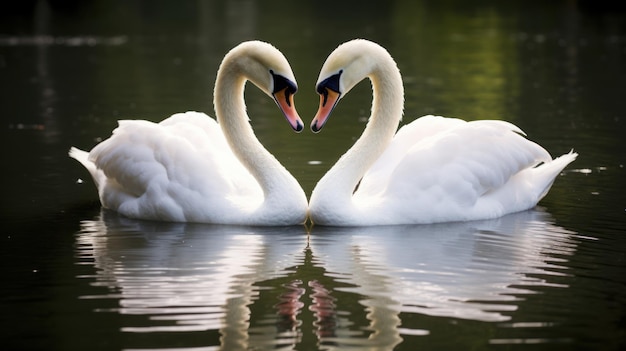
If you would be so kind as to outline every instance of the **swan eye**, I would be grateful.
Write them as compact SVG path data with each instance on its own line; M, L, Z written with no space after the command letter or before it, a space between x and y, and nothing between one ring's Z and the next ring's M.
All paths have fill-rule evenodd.
M340 70L339 72L325 79L318 84L316 90L318 94L323 95L324 99L322 104L325 105L327 101L329 92L328 91L329 89L341 95L340 86L340 80L343 70Z
M274 73L273 70L269 70L273 78L274 87L273 88L272 94L276 94L276 93L285 90L285 96L288 106L291 106L290 96L297 92L297 85L293 82L283 76Z

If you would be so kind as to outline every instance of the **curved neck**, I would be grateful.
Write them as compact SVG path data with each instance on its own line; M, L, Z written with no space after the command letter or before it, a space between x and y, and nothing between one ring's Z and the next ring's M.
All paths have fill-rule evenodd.
M345 209L349 207L348 202L350 202L355 188L363 176L384 151L392 140L402 117L404 101L404 92L400 73L394 61L389 57L383 57L367 76L371 80L373 92L372 108L370 117L364 131L361 136L355 143L326 174L320 181L313 192L311 201L316 194L320 194L317 201L324 201L323 197L331 201L331 197L322 194L332 194L333 202L344 203Z
M250 124L244 100L244 90L247 79L234 65L221 67L217 75L214 94L214 104L217 120L232 151L239 160L258 182L263 190L266 202L270 197L281 197L288 193L297 191L302 192L300 185L270 152L266 150L256 137Z

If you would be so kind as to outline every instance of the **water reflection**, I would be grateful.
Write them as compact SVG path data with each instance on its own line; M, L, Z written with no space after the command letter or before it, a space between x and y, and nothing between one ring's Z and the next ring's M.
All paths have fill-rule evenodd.
M81 299L116 301L117 308L100 307L94 313L113 313L128 317L122 319L121 332L130 335L158 334L181 335L176 345L192 348L212 346L221 349L313 348L336 349L390 349L402 343L404 336L430 335L428 327L404 316L411 314L489 322L509 321L526 294L533 293L537 287L566 287L550 282L550 276L567 274L561 263L576 250L571 232L555 225L547 213L537 209L494 220L436 225L340 228L313 227L308 237L305 227L271 228L155 223L124 219L113 213L105 212L97 219L83 222L77 237L77 250L79 263L95 266L95 274L80 276L92 286L104 289L102 294L82 295ZM139 348L168 347L155 342ZM190 333L204 336L191 339Z
M525 294L532 293L538 287L567 287L549 282L551 276L566 274L561 263L576 250L571 237L573 233L553 224L548 214L538 209L506 216L496 220L417 226L346 228L331 228L313 227L311 249L326 270L337 282L352 286L338 289L365 296L360 302L368 312L369 328L389 342L399 339L401 335L426 335L430 332L419 325L412 325L401 318L404 313L490 322L508 321L518 308Z
M247 328L250 318L249 307L259 294L260 288L254 283L285 273L283 269L297 264L302 248L306 246L306 233L304 227L266 228L157 223L129 220L109 212L103 212L100 218L82 223L82 229L77 238L77 250L80 263L94 265L95 274L80 277L91 280L90 285L107 288L107 292L100 295L81 296L82 299L116 299L119 307L112 309L100 309L95 312L111 312L123 315L145 317L125 319L121 331L128 333L185 333L205 331L219 331L219 338L214 338L208 344L221 345L225 349L245 349L249 342Z

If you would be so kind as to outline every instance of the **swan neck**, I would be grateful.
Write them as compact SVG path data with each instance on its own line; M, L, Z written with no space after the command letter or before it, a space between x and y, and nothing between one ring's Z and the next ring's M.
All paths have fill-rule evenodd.
M267 201L269 196L278 196L287 191L293 191L294 186L299 192L301 188L297 182L270 152L266 150L256 137L249 121L244 99L244 91L247 78L244 74L225 64L227 67L221 67L218 73L214 94L214 103L217 120L232 151L240 161L250 172L259 183L263 190Z
M373 95L371 115L361 136L350 149L345 153L331 170L326 174L325 186L332 189L326 190L338 195L342 194L346 200L350 199L356 186L366 172L381 155L390 143L394 136L402 116L404 102L402 80L394 61L389 57L377 66L368 76L372 84Z

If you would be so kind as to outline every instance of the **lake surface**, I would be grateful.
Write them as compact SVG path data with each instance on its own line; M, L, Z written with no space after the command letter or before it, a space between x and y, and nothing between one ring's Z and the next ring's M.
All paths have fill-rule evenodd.
M623 8L592 1L553 1L546 4L514 0L497 6L486 1L335 2L331 5L317 2L197 1L27 1L5 6L0 13L0 137L3 163L0 260L2 276L0 334L4 350L229 350L252 349L339 350L617 350L626 348L626 152L626 13ZM243 40L260 39L273 43L289 58L300 87L295 102L304 121L309 124L319 103L313 87L325 58L338 44L358 36L373 40L388 48L402 71L406 92L405 123L426 114L473 119L502 119L515 123L556 157L573 149L581 155L557 179L550 193L535 209L488 221L431 225L358 228L291 227L269 228L145 222L128 219L100 208L95 188L85 169L66 155L71 145L87 150L110 135L119 119L161 120L174 113L195 110L212 114L212 90L217 68L225 52ZM342 100L322 134L292 133L273 102L249 84L245 97L256 134L264 144L298 178L307 194L344 151L359 137L369 112L372 91L365 81Z

